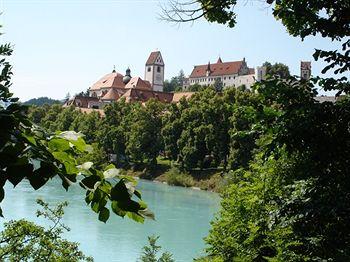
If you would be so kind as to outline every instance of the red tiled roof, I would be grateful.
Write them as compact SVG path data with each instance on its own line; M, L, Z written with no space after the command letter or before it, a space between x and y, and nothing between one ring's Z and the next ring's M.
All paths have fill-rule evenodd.
M123 75L120 75L122 74L116 72L112 72L112 73L106 75L96 82L90 89L91 90L97 90L103 88L108 88L112 87L117 88L124 88L125 86L125 84L123 82Z
M210 64L210 69L211 71L210 76L214 76L227 75L237 74L242 65L243 61L233 61L235 62L230 62L220 63ZM204 65L201 65L195 66L189 78L206 77L207 67L208 69L208 64Z
M152 98L164 103L169 103L172 101L173 93L158 92L156 91L146 90L134 88L132 88L127 91L123 96L126 100L126 102L137 102L137 101L141 102L145 102Z
M223 63L221 57L219 57L217 61L217 63Z
M117 92L119 91L114 88L110 88L106 94L100 99L103 100L113 100L111 101L116 100L114 101L118 100L121 95Z
M65 103L64 106L75 106L87 108L89 102L97 102L99 101L98 98L94 97L79 96L75 96L70 100Z
M159 56L160 52L161 51L154 51L156 52L152 52L149 57L147 61L146 60L146 65L151 65L155 63L158 56Z
M139 77L132 77L129 82L125 85L125 89L136 88L141 89L152 90L152 89L151 85L149 81L143 80Z

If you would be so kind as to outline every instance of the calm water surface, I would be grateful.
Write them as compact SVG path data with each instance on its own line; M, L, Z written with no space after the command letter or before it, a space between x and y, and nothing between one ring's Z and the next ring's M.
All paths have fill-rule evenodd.
M127 218L123 219L112 215L106 224L98 221L97 216L85 203L83 193L79 186L72 186L66 193L57 179L48 183L45 187L37 191L32 190L27 184L23 183L13 190L11 184L6 185L6 196L2 206L6 221L10 219L26 218L44 225L46 220L36 218L35 212L38 207L34 200L39 197L50 203L55 204L65 200L69 201L69 205L65 210L64 222L72 229L64 236L72 241L76 241L81 243L80 247L86 255L92 255L96 261L135 261L139 258L142 247L147 243L147 236L154 235L160 235L159 244L166 250L172 253L176 261L192 261L192 258L197 257L202 254L202 250L205 246L203 239L207 234L209 229L209 223L218 209L219 198L217 194L213 193L169 186L163 184L140 180L138 187L141 191L144 199L156 216L156 221L148 220L143 224L136 223Z

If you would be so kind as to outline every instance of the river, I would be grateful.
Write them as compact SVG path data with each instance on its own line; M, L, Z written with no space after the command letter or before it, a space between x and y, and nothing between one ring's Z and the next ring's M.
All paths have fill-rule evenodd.
M85 254L93 257L95 261L109 261L122 262L137 261L140 256L142 247L147 243L147 236L154 235L161 236L158 242L163 249L172 253L175 261L190 261L194 258L200 256L205 245L203 239L208 233L211 221L219 205L219 196L214 193L170 186L143 180L139 181L138 188L142 193L144 199L156 216L156 221L146 220L144 224L134 222L127 218L123 219L112 215L106 224L98 221L97 216L86 204L84 200L84 193L78 185L74 185L67 192L63 189L58 180L53 180L36 192L26 183L20 183L14 190L11 184L7 184L5 199L1 205L5 216L4 220L24 218L45 225L46 221L35 216L35 211L39 208L34 199L40 198L52 204L67 200L69 205L65 210L64 223L70 227L71 231L65 234L66 239L80 243L80 248Z

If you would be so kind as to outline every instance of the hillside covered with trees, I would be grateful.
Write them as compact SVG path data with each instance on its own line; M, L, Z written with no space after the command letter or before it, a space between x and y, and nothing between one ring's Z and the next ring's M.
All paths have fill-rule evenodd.
M41 106L46 104L49 105L58 104L62 104L62 101L54 99L53 99L46 97L40 97L38 98L33 98L28 100L23 103L25 105L32 105Z

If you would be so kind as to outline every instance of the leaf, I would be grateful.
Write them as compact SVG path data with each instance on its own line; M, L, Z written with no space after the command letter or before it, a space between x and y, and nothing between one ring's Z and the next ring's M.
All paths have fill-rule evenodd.
M118 205L118 202L116 201L112 201L111 207L113 212L119 216L123 217L125 216L127 212L122 210Z
M141 216L141 215L131 212L127 212L127 216L133 220L140 223L144 223L144 219L145 221L144 217Z
M71 155L67 154L69 153L57 151L56 152L52 152L52 154L55 158L61 162L70 162L75 159L72 159Z
M110 168L112 169L109 169L103 172L104 178L106 179L113 178L119 175L119 169L114 168Z
M34 137L34 136L28 134L22 133L22 136L30 143L34 145L37 145L36 141Z
M75 141L76 141L83 136L81 133L78 133L74 131L66 131L62 132L57 136L68 140Z
M5 193L4 188L1 187L0 190L0 202L4 199Z
M78 165L77 168L80 169L84 170L88 170L93 166L93 162L86 162L81 165Z
M96 175L92 175L92 176L85 177L84 180L83 178L79 184L84 188L94 189L95 184L101 180L101 178L100 177Z
M99 213L98 219L103 222L104 222L105 224L108 219L110 215L110 212L108 208L104 207L103 207L101 211Z
M92 202L91 205L92 210L97 213L99 212L100 208L99 202Z
M28 177L30 183L35 190L36 190L42 187L49 179L50 178L56 175L56 168L49 163L41 161L40 168L39 168L34 171L33 174Z
M83 152L89 150L88 148L87 150L87 145L84 140L80 137L77 140L73 141L72 140L70 141L78 151Z
M57 138L52 138L48 143L48 147L49 145L50 150L55 151L65 151L70 149L69 142L69 141L63 139Z
M116 168L114 164L109 164L105 169L105 171L112 168Z
M120 180L111 190L111 198L112 200L121 201L126 201L130 199L130 196L128 190L123 181L124 180Z
M143 198L141 196L141 193L137 190L135 188L134 193L139 199Z
M18 165L8 166L6 170L7 178L15 187L19 182L21 182L24 177L28 177L32 175L33 173L33 165L28 163L26 164Z
M155 220L155 216L154 213L147 209L143 210L140 210L139 213L143 215L143 216L153 220Z

